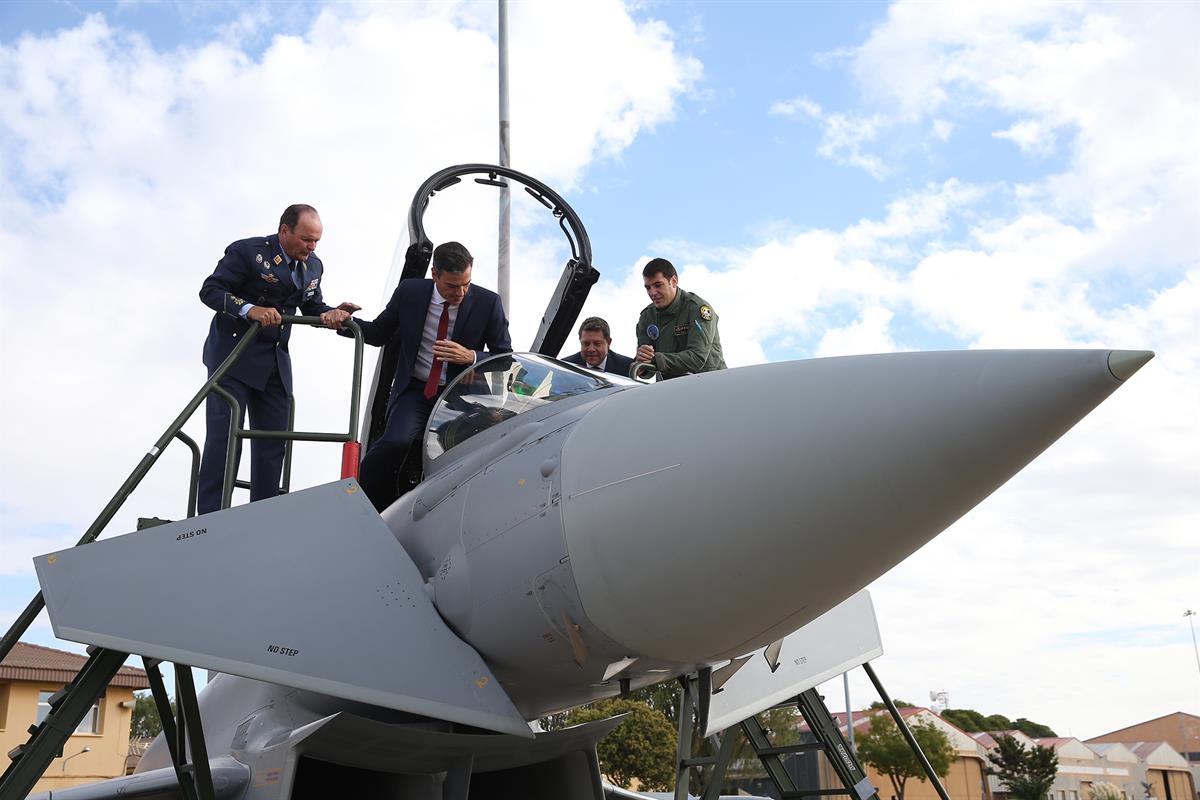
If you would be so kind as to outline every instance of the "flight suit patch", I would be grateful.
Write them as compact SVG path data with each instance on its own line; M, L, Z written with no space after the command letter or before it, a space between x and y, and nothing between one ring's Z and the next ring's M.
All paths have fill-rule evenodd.
M688 327L686 323L681 324L677 324L674 329L674 335L679 336L686 334Z
M713 316L713 312L711 308L707 305L700 306L699 313L700 317L706 321L711 321Z

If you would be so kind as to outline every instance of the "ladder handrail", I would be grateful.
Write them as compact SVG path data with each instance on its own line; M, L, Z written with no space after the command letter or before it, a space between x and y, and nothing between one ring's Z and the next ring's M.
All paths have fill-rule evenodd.
M228 394L217 385L262 329L259 323L252 321L241 339L226 359L222 362L155 443L142 457L136 466L85 532L75 546L87 544L95 540L120 509L173 439L180 435L184 426L210 393ZM361 329L352 318L342 324L342 329L350 331L355 341L351 404L347 434L322 434L281 431L235 431L238 438L277 438L299 440L341 442L357 441L359 426L358 409L361 397L361 377L364 345ZM40 590L0 639L0 661L4 660L31 625L46 604ZM319 317L282 315L282 325L322 326ZM227 447L236 453L237 440L231 435ZM227 470L225 478L229 485L236 477ZM233 428L240 417L236 414L230 422ZM191 448L195 445L190 439L183 439ZM189 513L195 509L189 496ZM233 490L230 485L226 498Z

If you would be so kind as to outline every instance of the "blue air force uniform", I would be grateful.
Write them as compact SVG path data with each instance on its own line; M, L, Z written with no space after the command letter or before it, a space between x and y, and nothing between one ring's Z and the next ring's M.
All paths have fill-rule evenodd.
M244 315L254 306L273 307L282 314L318 315L332 308L323 302L320 285L324 266L314 254L294 270L291 261L281 248L276 235L240 240L229 245L213 273L201 284L200 300L215 311L203 350L203 362L211 375L235 347L251 324ZM262 430L283 430L287 427L292 384L291 364L288 349L290 326L263 328L219 384L237 398L244 412L248 408L252 428ZM220 509L230 412L227 402L212 394L206 401L207 432L198 485L198 513L205 513ZM285 449L283 441L251 440L251 501L277 495Z

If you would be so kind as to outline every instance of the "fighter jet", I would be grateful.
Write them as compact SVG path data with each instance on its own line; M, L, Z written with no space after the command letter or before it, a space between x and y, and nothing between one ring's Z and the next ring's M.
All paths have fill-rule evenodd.
M685 674L710 672L784 640L853 596L991 494L1134 374L1153 353L1117 350L913 352L771 363L648 383L595 373L554 359L594 277L582 224L562 199L540 184L536 190L575 235L572 255L532 353L494 356L459 376L439 397L421 443L421 477L415 488L378 515L352 478L40 557L34 561L57 637L220 672L200 695L204 750L189 749L210 766L217 797L300 798L321 796L599 798L603 793L593 745L617 723L613 719L553 733L536 733L531 722L543 715ZM166 739L153 745L134 776L54 793L55 798L182 797ZM423 184L414 201L407 272L415 272L424 250L419 218L434 191L450 185L443 172ZM523 181L520 173L488 167L489 180ZM371 404L386 396L385 366L377 374Z

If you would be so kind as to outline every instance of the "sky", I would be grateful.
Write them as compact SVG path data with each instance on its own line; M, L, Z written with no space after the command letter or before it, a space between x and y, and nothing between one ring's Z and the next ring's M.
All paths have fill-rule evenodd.
M555 187L584 218L601 278L584 309L613 323L615 350L631 354L645 260L663 255L717 312L728 365L899 350L1090 347L1156 350L1153 362L1010 483L871 586L886 653L874 664L890 694L919 704L944 689L951 706L1032 719L1082 739L1175 711L1200 713L1200 669L1184 610L1200 605L1200 197L1200 4L1179 2L827 3L589 2L510 4L512 165ZM31 557L73 544L206 377L200 354L211 313L196 295L229 241L272 232L283 206L308 201L322 212L325 299L380 310L412 196L423 178L450 164L497 160L497 15L494 3L10 2L0 4L0 269L4 380L0 395L0 625L6 626L37 591ZM519 192L514 201L511 326L516 347L528 346L568 251L550 215ZM350 348L327 331L297 330L292 340L300 429L344 430L349 398ZM495 190L467 184L437 195L426 220L432 238L463 240L476 255L475 282L495 286ZM105 535L132 531L139 516L181 517L186 496L187 451L175 444L120 511ZM309 486L338 478L337 446L298 446L293 486ZM56 641L43 614L27 640L78 649ZM876 699L864 676L853 675L853 705ZM831 708L841 708L841 683L826 686ZM199 417L184 429L202 441Z

